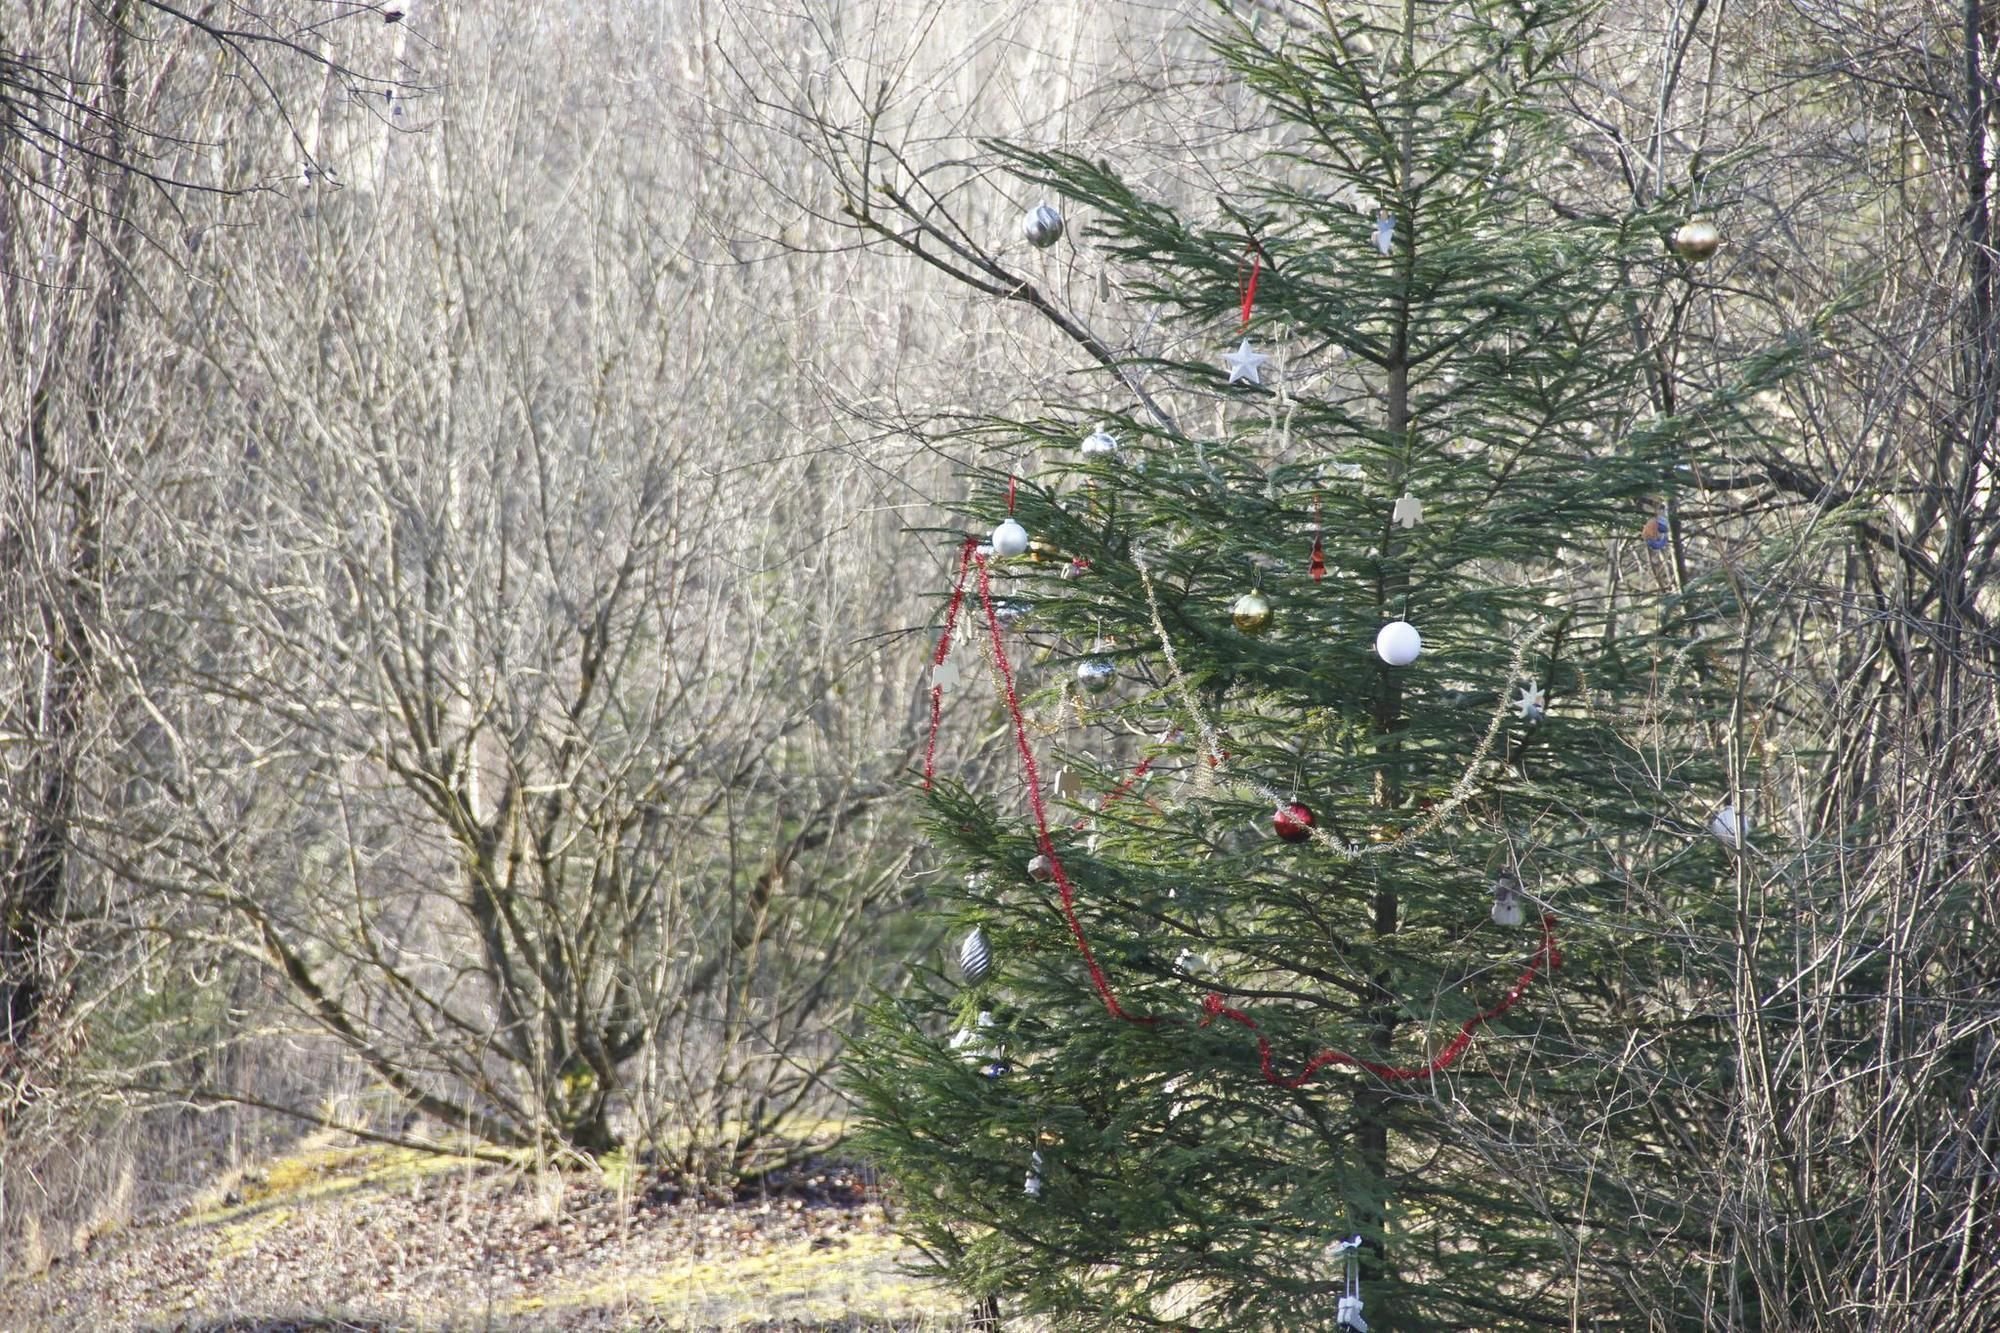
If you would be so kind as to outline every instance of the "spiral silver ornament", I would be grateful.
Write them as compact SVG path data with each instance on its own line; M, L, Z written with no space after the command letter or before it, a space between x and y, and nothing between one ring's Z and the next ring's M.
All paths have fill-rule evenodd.
M964 939L959 950L958 960L962 976L967 984L976 985L990 973L992 959L990 942L982 927L975 926Z

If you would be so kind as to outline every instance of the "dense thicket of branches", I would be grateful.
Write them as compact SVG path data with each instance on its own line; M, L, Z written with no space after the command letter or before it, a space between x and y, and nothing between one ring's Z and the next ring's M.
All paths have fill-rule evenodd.
M1254 107L1190 36L1199 4L643 3L471 13L429 6L392 25L370 6L177 8L14 0L0 5L0 436L0 978L9 1206L30 1186L49 1208L115 1162L70 1150L116 1101L150 1108L250 1100L398 1133L373 1107L412 1104L503 1144L649 1143L694 1172L754 1166L773 1121L814 1085L868 970L913 948L910 818L892 797L920 739L917 609L944 579L932 546L897 539L959 484L919 441L939 424L1032 405L1078 366L1167 351L1177 333L1136 317L1122 266L1078 239L1035 253L1018 240L1018 212L1038 200L981 145L995 136L1102 160L1219 227L1218 182L1270 146ZM1714 1222L1698 1249L1633 1256L1633 1299L1695 1282L1716 1326L1882 1308L1909 1322L1966 1327L1994 1299L1996 958L1995 421L2000 361L1990 209L1996 30L1990 3L1698 2L1604 7L1573 60L1568 157L1550 167L1552 192L1716 216L1727 240L1714 262L1628 316L1646 404L1663 414L1734 381L1754 350L1812 329L1815 365L1762 403L1774 436L1696 458L1676 495L1668 590L1707 617L1689 639L1758 646L1715 665L1745 686L1733 713L1692 737L1789 852L1740 863L1722 928L1678 941L1727 984L1679 1017L1729 1031L1736 1090L1679 1150L1690 1207ZM1258 0L1238 8L1273 35L1319 8Z
M931 486L905 446L856 438L822 398L933 325L875 317L890 283L846 294L841 264L804 264L767 239L762 195L720 167L722 66L698 15L667 6L550 26L439 14L389 26L370 10L242 49L148 9L64 8L31 53L59 91L36 104L61 134L8 140L3 239L10 376L0 394L15 469L4 493L5 586L6 1166L39 1210L130 1162L87 1149L110 1108L258 1107L397 1137L409 1107L440 1133L535 1150L641 1148L687 1176L724 1177L781 1161L829 1104L823 1079L858 992L909 951L898 902L912 843L887 802L911 760L919 712L895 653L911 613L895 538Z

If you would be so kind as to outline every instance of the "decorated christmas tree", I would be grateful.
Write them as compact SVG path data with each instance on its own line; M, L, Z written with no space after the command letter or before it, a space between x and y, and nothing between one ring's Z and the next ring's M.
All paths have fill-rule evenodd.
M929 660L934 742L922 784L952 958L876 1014L851 1075L910 1232L956 1284L998 1315L1041 1314L1066 1327L1481 1329L1620 1325L1619 1258L1700 1234L1677 1194L1672 1156L1692 1143L1727 1036L1670 1016L1709 983L1681 945L1730 913L1751 813L1702 733L1735 688L1694 632L1703 596L1677 574L1676 487L1689 449L1745 428L1736 407L1779 358L1697 405L1648 396L1643 312L1653 292L1695 277L1718 237L1684 207L1615 216L1559 188L1565 50L1578 14L1559 3L1407 3L1323 18L1314 28L1216 18L1215 59L1268 109L1274 149L1193 217L1080 155L993 146L1049 202L1026 217L1024 242L1089 246L1116 266L1167 341L1104 366L1073 400L960 440L979 454ZM956 709L992 716L1005 731L1012 780L961 786L934 722Z

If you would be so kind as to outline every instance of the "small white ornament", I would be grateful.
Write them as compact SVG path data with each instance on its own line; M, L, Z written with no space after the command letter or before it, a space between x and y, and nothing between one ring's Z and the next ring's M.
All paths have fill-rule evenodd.
M991 946L983 927L975 926L966 936L960 948L958 959L962 975L967 985L975 985L985 978L991 967Z
M1091 434L1085 437L1081 443L1081 452L1085 458L1106 458L1115 456L1118 450L1118 440L1101 423Z
M1191 949L1185 948L1180 951L1175 961L1175 969L1191 976L1197 976L1205 973L1209 970L1207 958Z
M1713 813L1708 822L1709 831L1720 841L1733 850L1741 850L1748 828L1748 823L1732 804Z
M1030 877L1038 882L1046 882L1054 878L1054 863L1048 855L1039 853L1029 860L1026 869Z
M1328 1259L1344 1259L1343 1293L1336 1304L1337 1333L1368 1333L1368 1325L1363 1313L1363 1301L1360 1290L1360 1272L1359 1255L1363 1239L1358 1235L1350 1239L1333 1243L1328 1249Z
M1001 557L1017 557L1026 553L1029 546L1029 536L1024 527L1011 517L1002 521L992 532L991 545L994 554Z
M932 684L948 693L956 689L962 678L962 667L956 659L947 658L944 662L934 664L931 673Z
M1524 721L1537 722L1543 718L1545 709L1545 693L1531 680L1526 686L1522 687L1518 696L1512 705Z
M1415 661L1422 651L1422 641L1418 630L1407 621L1397 620L1384 625L1378 633L1375 650L1384 662L1395 667L1405 667Z
M975 1059L987 1058L998 1050L990 1036L990 1031L996 1024L991 1011L981 1011L978 1017L976 1027L960 1027L948 1045L953 1052L966 1051Z
M1414 528L1423 522L1423 510L1421 501L1409 494L1405 494L1395 501L1391 520L1397 525L1406 529Z
M1495 879L1493 886L1494 902L1491 912L1491 917L1495 924L1506 927L1518 927L1523 923L1524 915L1519 884L1512 876L1504 874Z
M1030 244L1037 248L1046 249L1057 243L1064 231L1064 222L1060 213L1051 205L1043 203L1031 210L1024 219L1023 232Z
M1385 215L1376 220L1374 235L1374 243L1379 253L1385 257L1392 254L1394 246L1395 220L1393 216Z
M1043 1191L1043 1183L1041 1173L1044 1164L1042 1155L1037 1149L1031 1152L1030 1162L1024 1182L1024 1193L1031 1198L1039 1198Z
M1244 338L1235 352L1225 354L1223 358L1229 372L1227 384L1245 383L1261 386L1260 372L1262 367L1270 362L1270 358L1254 350L1248 338Z

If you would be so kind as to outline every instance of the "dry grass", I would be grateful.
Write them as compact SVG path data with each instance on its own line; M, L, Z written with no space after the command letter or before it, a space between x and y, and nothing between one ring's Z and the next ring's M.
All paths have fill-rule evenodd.
M98 1238L83 1251L0 1286L0 1326L10 1330L171 1329L203 1333L284 1333L288 1330L738 1329L743 1330L946 1330L960 1327L949 1297L901 1271L910 1254L888 1231L880 1207L852 1175L837 1169L797 1173L758 1197L723 1203L680 1200L661 1182L632 1174L566 1173L319 1140L250 1171L220 1179L171 1217Z

